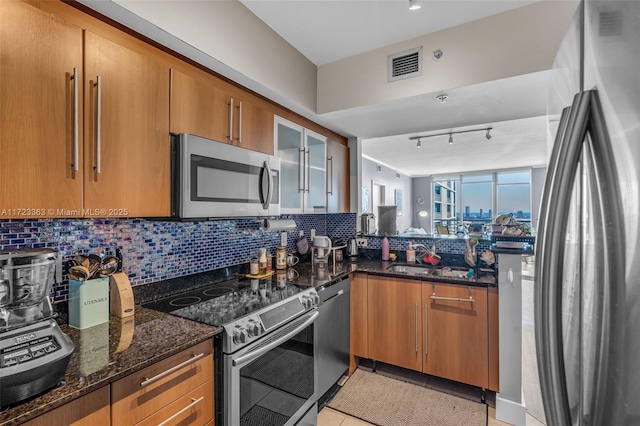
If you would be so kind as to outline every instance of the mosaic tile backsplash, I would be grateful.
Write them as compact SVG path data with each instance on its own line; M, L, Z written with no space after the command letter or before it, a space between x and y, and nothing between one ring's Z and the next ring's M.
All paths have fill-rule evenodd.
M262 230L262 219L245 218L225 220L190 222L156 221L141 219L27 219L0 221L0 250L27 248L52 248L61 251L64 265L74 255L107 252L113 252L117 247L122 250L124 258L123 270L134 286L249 262L256 254L258 247L270 248L273 254L280 244L281 232ZM347 239L355 236L356 224L356 213L312 215L282 215L279 219L294 219L298 229L288 232L287 251L294 251L300 230L308 239L312 228L316 230L316 234ZM65 275L62 282L54 287L52 296L55 302L67 300L68 286Z

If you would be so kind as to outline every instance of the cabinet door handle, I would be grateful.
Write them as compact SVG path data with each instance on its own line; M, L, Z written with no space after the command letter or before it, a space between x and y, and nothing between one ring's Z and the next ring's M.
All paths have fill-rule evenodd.
M332 191L333 181L333 161L332 157L328 157L327 162L327 169L329 170L329 161L331 165L330 172L328 171L328 181L329 179L327 194L332 195L333 195Z
M79 171L79 136L78 132L79 122L78 97L78 69L74 67L73 71L73 75L70 77L73 81L73 162L72 166L74 171Z
M229 143L233 143L233 108L234 110L233 103L233 97L231 97L228 104L229 108L229 120L228 131L228 135L227 135Z
M304 192L305 190L305 174L306 166L305 162L306 158L305 153L305 149L300 147L299 152L299 161L300 165L299 170L299 185L298 192Z
M242 134L242 101L239 101L237 108L238 108L238 124L237 135L238 135L236 139L239 146L241 144Z
M204 400L204 396L201 397L197 399L193 398L191 398L192 402L188 405L167 419L158 425L159 426L164 426L168 424L174 419L190 409L199 403L203 400Z
M418 324L419 326L418 312L419 306L416 302L415 307L415 347L416 355L419 351L419 347L418 342L419 337L418 334Z
M306 166L305 170L306 170L305 182L306 188L306 192L309 193L310 189L310 150L308 147L305 151L305 162Z
M473 297L472 291L470 286L468 286L468 293L469 297L465 299L464 298L460 298L446 297L436 296L435 284L432 288L433 288L432 295L431 294L430 299L435 301L439 300L444 301L450 301L465 302L474 303L475 301Z
M96 89L96 112L95 135L95 147L96 151L95 158L95 169L96 175L101 173L101 76L97 76L95 85Z
M141 388L147 386L159 380L164 377L165 377L182 368L187 365L191 364L204 356L204 352L199 354L195 355L183 362L169 369L150 378L145 378L140 384Z
M424 321L425 327L425 355L429 354L428 353L428 308L426 304L424 306L424 313L425 323Z

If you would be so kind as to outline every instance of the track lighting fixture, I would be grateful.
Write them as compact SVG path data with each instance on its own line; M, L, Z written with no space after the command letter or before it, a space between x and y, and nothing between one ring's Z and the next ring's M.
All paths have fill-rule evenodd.
M421 8L421 6L418 0L409 0L409 10L417 10Z
M453 145L453 139L452 134L468 133L472 132L487 131L485 136L488 141L493 137L490 134L490 130L492 130L492 127L486 127L488 128L475 129L455 131L427 135L423 135L413 136L409 137L409 140L417 140L417 147L420 148L421 146L421 138L427 138L437 136L449 135L448 143Z

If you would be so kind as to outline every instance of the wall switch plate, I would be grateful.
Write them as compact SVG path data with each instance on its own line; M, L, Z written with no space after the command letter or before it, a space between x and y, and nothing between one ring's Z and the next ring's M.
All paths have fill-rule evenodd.
M356 239L358 248L367 248L367 238L359 237L357 238Z
M284 230L281 234L281 241L280 243L281 247L286 247L287 245L288 238L287 237L287 232L285 231Z
M304 232L305 231L301 230L299 232L299 238L302 238L304 236Z
M313 239L314 239L316 234L315 233L315 229L311 228L313 229L310 229L310 238Z

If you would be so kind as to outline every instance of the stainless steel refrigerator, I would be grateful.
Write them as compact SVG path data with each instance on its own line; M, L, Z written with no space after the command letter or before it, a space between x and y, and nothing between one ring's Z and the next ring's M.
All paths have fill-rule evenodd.
M555 133L543 195L536 250L535 285L535 328L538 366L546 421L550 425L640 425L640 238L639 234L640 166L640 1L586 0L581 3L572 25L563 41L554 66L553 90L549 97L550 130Z

